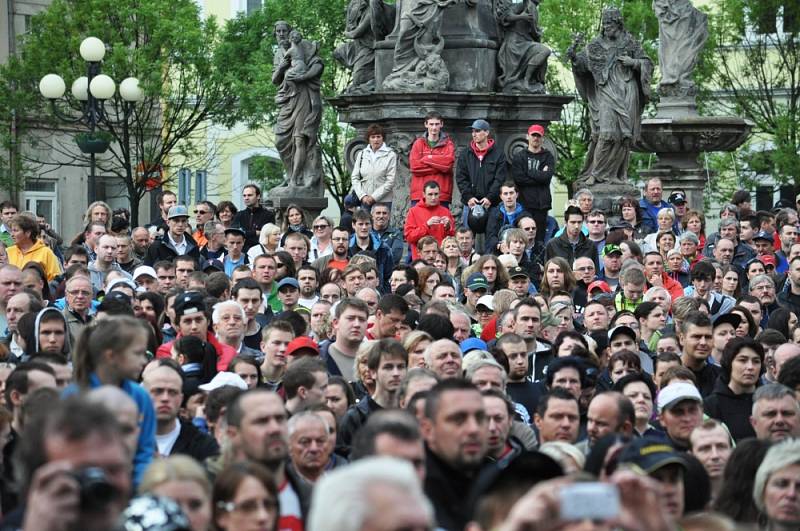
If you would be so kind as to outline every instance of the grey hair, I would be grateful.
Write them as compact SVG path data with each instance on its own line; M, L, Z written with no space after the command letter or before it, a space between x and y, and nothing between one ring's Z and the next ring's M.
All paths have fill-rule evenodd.
M594 199L594 196L592 192L588 189L584 188L577 191L574 195L575 199L579 199L584 196L588 196L589 198Z
M690 231L686 231L681 234L678 239L681 243L685 241L689 241L695 244L695 245L699 245L699 240L698 236Z
M720 220L718 227L721 228L726 226L731 225L735 227L737 234L739 231L739 226L738 221L734 218L724 218Z
M435 346L444 342L449 342L457 346L460 352L460 348L457 342L451 339L444 338L432 342L424 351L424 358L427 366L430 367L432 366L432 350Z
M791 388L779 383L770 383L757 388L752 398L752 415L756 416L758 404L761 400L765 400L769 401L780 400L787 396L795 398L795 393Z
M672 298L668 290L662 287L658 286L653 286L647 290L643 297L644 302L652 301L652 299L657 292L662 291L665 293L668 304L671 305L672 301Z
M345 467L338 468L325 475L317 484L314 490L307 528L316 531L360 531L370 519L381 517L375 511L371 498L372 493L384 492L387 488L402 492L414 499L432 524L433 510L431 504L423 492L420 483L411 464L403 460L390 457L369 457L357 461Z
M672 207L666 207L662 208L658 211L657 216L661 216L662 214L667 215L669 215L674 222L675 218L675 213Z
M777 444L769 448L755 475L753 490L753 499L757 507L761 512L765 511L765 505L763 501L765 487L767 482L772 474L783 468L797 464L800 464L800 440L794 439L790 439Z
M504 368L486 351L477 350L469 352L464 358L462 365L466 367L465 372L465 378L471 381L475 373L480 369L486 367L492 367L500 370L501 376L501 384L503 389L505 389L507 381L507 374ZM467 359L476 353L481 357L478 359ZM487 359L484 355L490 356Z
M290 438L298 428L298 424L304 420L315 420L320 422L324 427L326 434L330 432L330 427L324 417L312 411L303 411L292 415L288 420L287 425L287 433Z
M749 284L751 287L755 286L764 282L769 282L775 288L775 283L772 278L768 275L764 274L759 274L752 279Z
M246 322L247 320L245 312L243 308L238 302L231 300L227 300L218 303L214 305L212 313L212 324L218 324L221 318L221 314L224 309L231 308L236 308L241 312L242 320Z

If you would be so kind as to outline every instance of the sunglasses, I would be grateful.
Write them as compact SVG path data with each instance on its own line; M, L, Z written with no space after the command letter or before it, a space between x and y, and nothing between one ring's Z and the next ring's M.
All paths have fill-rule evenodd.
M324 224L320 225L313 225L313 230L323 230L327 228L330 225Z

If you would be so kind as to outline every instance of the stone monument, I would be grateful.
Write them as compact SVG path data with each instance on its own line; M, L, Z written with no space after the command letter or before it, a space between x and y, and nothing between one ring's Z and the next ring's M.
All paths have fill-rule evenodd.
M636 193L636 189L627 182L627 174L631 150L639 138L642 112L650 97L650 82L654 66L640 44L625 29L621 12L616 8L606 8L602 14L601 32L578 52L583 45L582 36L578 35L568 51L578 92L588 104L591 122L591 139L584 166L577 180L578 187L589 187L595 195L599 207L608 210L611 203L624 194Z
M376 33L374 48L374 89L363 91L348 90L329 101L338 111L340 121L353 124L358 136L344 148L346 163L351 168L357 154L366 144L363 136L370 122L380 123L386 130L386 141L399 155L393 202L392 224L402 227L409 204L408 198L410 177L408 154L413 141L424 132L424 115L433 109L443 115L445 132L454 140L459 151L467 147L471 139L469 126L476 118L490 121L494 140L510 161L514 151L527 147L526 132L531 124L547 125L560 119L562 108L572 100L571 96L548 95L544 93L544 79L550 50L541 41L542 35L538 23L538 0L484 2L475 0L400 0L392 5L379 0L368 0L374 28L376 19L385 22L393 13L394 23L391 31L382 38ZM457 214L461 208L457 186L451 207ZM556 155L555 145L550 143L545 146Z
M278 109L278 114L274 128L275 144L286 172L286 181L284 185L270 190L268 200L277 211L291 203L295 203L315 215L327 206L327 200L324 196L324 187L320 146L317 141L322 114L322 103L320 91L321 77L324 67L318 52L318 44L305 39L285 21L278 21L275 25L275 35L278 45L275 53L272 81L278 88L275 99Z
M659 54L661 81L658 88L661 98L656 107L656 117L642 120L641 133L635 147L636 151L656 153L658 161L652 166L639 172L644 180L654 177L660 177L666 189L684 189L691 209L703 209L703 193L706 183L714 175L699 162L701 152L734 151L748 138L753 126L752 122L736 117L699 115L696 104L696 87L692 76L700 53L708 37L707 16L692 6L690 0L653 0L653 7L659 22Z

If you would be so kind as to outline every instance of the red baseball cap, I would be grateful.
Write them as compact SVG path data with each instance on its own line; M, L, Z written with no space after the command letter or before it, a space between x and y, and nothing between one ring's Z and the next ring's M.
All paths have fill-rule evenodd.
M319 355L320 352L317 343L307 336L299 336L294 339L287 345L286 356L289 357L296 355L301 349L312 349L315 355Z
M758 260L763 263L766 267L766 265L771 265L774 267L778 266L777 265L777 261L774 255L770 254L764 254L758 256Z
M540 136L544 136L545 132L545 130L542 125L535 124L530 126L528 130L528 134L536 134Z
M587 292L590 296L593 290L598 289L606 293L611 293L612 291L608 283L604 281L594 281L587 286Z

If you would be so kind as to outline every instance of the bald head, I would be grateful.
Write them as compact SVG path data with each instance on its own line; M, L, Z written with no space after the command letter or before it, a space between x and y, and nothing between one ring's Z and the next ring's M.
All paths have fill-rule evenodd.
M771 369L773 380L776 381L784 364L791 359L800 355L800 345L793 343L785 343L777 348L773 355L773 363Z
M440 339L429 345L425 352L425 357L428 367L442 379L456 378L461 376L462 366L462 360L461 351L458 344L451 340L447 339Z

